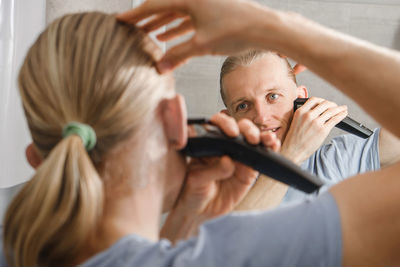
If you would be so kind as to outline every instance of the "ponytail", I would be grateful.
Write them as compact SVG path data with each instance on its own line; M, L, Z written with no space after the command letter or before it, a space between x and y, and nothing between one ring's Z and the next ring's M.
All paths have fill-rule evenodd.
M60 141L51 152L39 168L34 176L22 189L12 202L7 211L4 223L4 246L6 257L10 266L22 267L33 266L58 266L71 263L71 259L75 259L85 243L96 228L101 216L103 207L103 184L85 149L79 136L73 135Z

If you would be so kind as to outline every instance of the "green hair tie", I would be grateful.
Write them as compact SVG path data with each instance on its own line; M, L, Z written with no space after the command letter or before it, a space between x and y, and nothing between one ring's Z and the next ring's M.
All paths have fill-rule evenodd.
M74 134L79 136L82 140L83 144L87 151L89 151L93 149L96 144L97 138L96 139L96 134L92 127L86 124L81 123L77 122L69 122L63 129L63 138L67 137Z

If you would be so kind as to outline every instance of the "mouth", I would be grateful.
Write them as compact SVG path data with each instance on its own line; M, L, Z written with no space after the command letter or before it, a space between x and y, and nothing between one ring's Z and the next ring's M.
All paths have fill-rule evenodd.
M274 128L260 129L263 131L270 132L274 132L274 133L278 131L280 128L281 127L278 127Z

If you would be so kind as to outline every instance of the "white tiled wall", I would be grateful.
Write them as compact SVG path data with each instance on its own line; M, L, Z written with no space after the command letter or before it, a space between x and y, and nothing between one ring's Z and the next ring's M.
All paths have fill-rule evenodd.
M119 12L129 9L132 5L132 0L47 0L47 8L46 15L48 23L58 17L68 13L86 11L100 11L108 13L112 13Z

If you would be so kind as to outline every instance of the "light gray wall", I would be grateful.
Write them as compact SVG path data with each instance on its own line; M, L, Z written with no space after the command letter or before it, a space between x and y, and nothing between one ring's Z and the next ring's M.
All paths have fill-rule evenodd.
M86 11L100 11L108 13L112 13L119 12L127 10L132 7L132 0L47 0L46 14L46 18L48 23L52 21L56 18L68 13Z
M400 0L275 0L259 0L258 2L273 8L294 11L331 28L341 31L383 46L400 50ZM206 57L208 58L193 59L186 65L176 71L177 88L186 98L189 116L209 116L224 107L219 95L219 69L223 61L223 57ZM306 86L309 90L310 95L323 97L341 104L347 104L349 108L349 115L372 128L378 125L352 101L309 71L298 75L298 83ZM332 135L343 133L338 130L334 130ZM374 66L366 66L372 72Z

